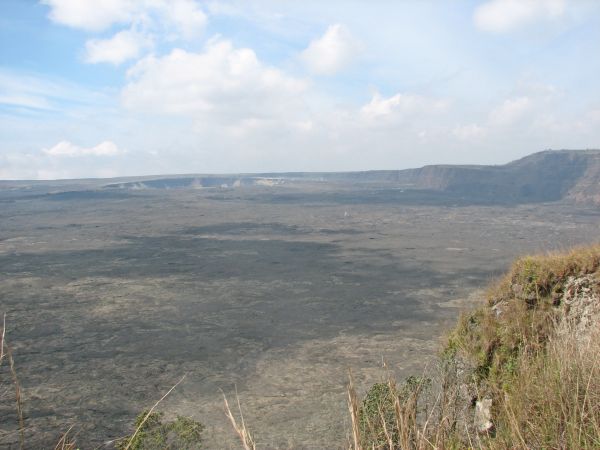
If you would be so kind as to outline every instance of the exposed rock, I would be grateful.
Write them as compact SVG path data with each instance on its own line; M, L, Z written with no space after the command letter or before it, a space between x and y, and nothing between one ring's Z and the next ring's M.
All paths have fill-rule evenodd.
M474 425L476 429L479 433L487 433L493 430L494 426L491 419L492 415L491 411L492 405L492 398L485 398L481 400L476 402L475 408L474 421Z
M599 281L593 274L579 277L569 277L564 287L564 292L562 298L562 303L564 306L564 316L561 324L558 330L559 333L574 329L578 338L583 340L588 338L592 329L592 325L600 323L600 296L598 291Z
M504 300L501 300L493 306L492 306L491 310L495 312L496 316L497 317L501 316L505 307L507 304L508 303Z
M528 291L525 287L517 283L511 284L511 289L514 296L518 299L523 300L529 303L529 304L533 304L538 298L538 294L533 291Z

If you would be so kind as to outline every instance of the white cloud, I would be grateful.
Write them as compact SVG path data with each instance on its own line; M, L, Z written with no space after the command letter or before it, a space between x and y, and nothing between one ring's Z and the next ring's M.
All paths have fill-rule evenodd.
M565 0L490 0L477 7L474 14L474 20L477 27L485 31L501 33L512 30L521 26L542 20L550 20L564 15L566 4Z
M166 17L167 21L175 25L184 38L190 39L197 35L203 30L207 20L207 16L197 5L193 0L178 0L165 3L162 8L162 17Z
M85 61L89 63L100 63L104 62L118 65L130 59L138 58L142 49L151 45L150 39L142 34L131 30L126 30L117 33L109 39L94 39L86 41L86 48Z
M161 31L176 32L175 38L180 37L187 39L195 37L205 26L207 18L197 2L193 0L54 0L42 0L42 3L50 7L49 17L53 22L91 32L97 32L105 30L115 24L140 25L148 31Z
M375 93L370 102L361 108L361 112L364 117L369 120L379 120L392 117L403 119L411 116L415 114L423 114L436 113L444 110L447 106L447 101L436 99L414 94L403 94L399 93L388 98L382 97L379 93Z
M211 0L204 3L208 12L212 15L237 16L243 15L244 11L242 5L220 0ZM243 6L249 6L247 4Z
M16 94L8 94L4 95L0 94L0 105L5 105L15 107L19 107L43 110L47 110L51 109L49 102L45 98L28 95Z
M60 158L40 153L19 152L21 153L0 153L0 179L43 180L55 179L96 178L114 177L130 173L127 169L123 170L126 162L132 164L132 161L121 161L121 167L115 165L113 158L109 159L87 158Z
M234 48L230 41L212 39L206 46L204 50L198 53L177 49L163 57L150 56L140 61L128 71L129 82L122 92L122 101L127 108L158 113L186 115L200 121L224 125L235 125L251 119L269 120L288 116L300 100L299 95L306 89L306 82L292 77L277 69L264 65L250 48Z
M553 85L540 83L525 79L517 82L511 95L501 100L488 110L487 115L479 114L479 117L486 117L480 122L457 126L451 129L451 134L460 141L499 141L520 136L548 136L566 127L571 127L571 121L557 113L562 96L560 90Z
M473 140L482 138L486 135L486 131L483 127L476 124L467 124L469 125L458 126L452 129L452 134L460 140L465 141Z
M490 117L489 119L491 124L499 126L507 126L512 125L523 119L527 113L531 111L533 107L533 102L529 97L525 96L521 97L511 98L504 101L490 112Z
M75 28L79 28L89 31L101 31L109 27L115 23L123 23L131 21L136 11L136 2L132 0L97 0L93 1L71 0L42 0L42 3L47 5L51 8L49 16L52 21Z
M116 144L110 141L105 141L93 147L86 148L78 146L68 141L62 141L48 149L43 149L42 152L46 155L54 157L70 157L93 156L114 156L123 152L118 148Z
M97 108L105 103L106 99L105 95L84 88L77 84L60 79L25 72L0 69L0 104L17 109L28 109L30 113L64 112L67 104L72 106L75 102L81 107L92 104Z
M311 72L322 75L334 75L352 63L362 50L362 44L354 38L346 26L339 24L334 24L329 27L323 36L312 41L306 49L302 52L300 56L303 61Z

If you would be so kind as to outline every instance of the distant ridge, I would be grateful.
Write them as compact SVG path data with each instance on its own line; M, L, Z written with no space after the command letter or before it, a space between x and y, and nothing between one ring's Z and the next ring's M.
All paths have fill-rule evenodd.
M377 170L350 172L284 172L212 175L208 174L165 175L125 177L109 179L94 179L39 181L0 181L0 190L5 198L12 198L22 195L44 195L48 193L76 196L83 198L107 195L123 195L117 191L155 189L233 189L251 186L272 186L308 183L329 184L340 187L347 191L354 186L373 191L387 190L386 198L390 201L402 197L401 191L413 190L416 198L435 197L448 203L509 204L565 201L571 203L600 205L600 150L544 150L503 165L430 165L419 168L399 170Z
M536 153L504 165L496 166L465 166L435 165L398 172L398 182L407 183L418 189L428 189L481 198L498 199L519 202L542 202L566 199L581 203L600 203L600 150L561 150L555 151L549 150Z
M293 181L307 181L380 184L393 185L407 189L431 190L482 201L514 203L545 202L565 200L581 203L600 204L600 150L545 150L503 165L429 165L421 168L400 170L379 170L356 172L297 172L227 175L212 175L157 177L140 177L135 180L109 184L106 188L160 188L235 187L254 185L273 185Z

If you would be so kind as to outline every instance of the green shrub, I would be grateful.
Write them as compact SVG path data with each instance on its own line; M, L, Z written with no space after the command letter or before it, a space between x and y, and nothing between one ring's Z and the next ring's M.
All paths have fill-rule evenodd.
M390 441L395 446L401 447L403 442L412 438L412 430L416 422L418 411L419 398L424 391L429 388L432 380L420 377L409 376L399 388L393 381L383 382L374 384L366 394L359 410L359 422L363 448L389 448Z
M203 425L189 418L177 416L175 420L168 422L163 422L163 414L158 412L152 412L149 416L147 410L138 416L135 423L135 430L143 423L137 434L124 439L117 444L118 450L125 450L128 446L132 450L196 450L202 448L202 433L204 429Z
M367 393L362 403L359 413L359 421L364 445L368 448L375 444L376 449L387 443L386 430L393 441L397 441L398 437L398 429L396 417L396 404L399 394L394 384L387 382L383 382L374 384Z

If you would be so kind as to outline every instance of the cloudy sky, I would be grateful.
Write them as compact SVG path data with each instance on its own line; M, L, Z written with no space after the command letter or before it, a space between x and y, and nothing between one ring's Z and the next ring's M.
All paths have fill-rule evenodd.
M592 0L339 1L247 0L1 0L0 5L0 179L45 179L175 173L208 173L278 171L397 169L436 163L501 163L547 148L600 148L600 3Z

